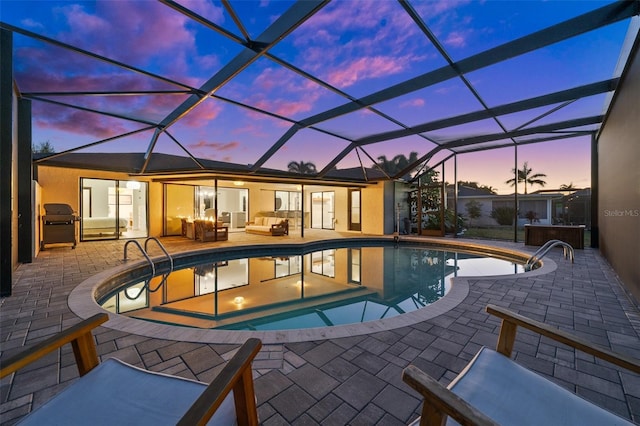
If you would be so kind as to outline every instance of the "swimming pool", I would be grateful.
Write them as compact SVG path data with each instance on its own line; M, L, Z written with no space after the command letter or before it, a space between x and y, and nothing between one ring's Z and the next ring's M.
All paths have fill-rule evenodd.
M512 274L523 272L522 259L506 259L504 253L479 254L477 250L449 249L411 242L388 240L357 239L330 241L303 247L280 246L198 254L179 262L180 266L166 276L162 274L152 278L132 276L101 291L97 299L103 308L113 313L151 322L209 329L230 330L284 330L331 327L389 319L422 309L445 297L450 291L452 277Z

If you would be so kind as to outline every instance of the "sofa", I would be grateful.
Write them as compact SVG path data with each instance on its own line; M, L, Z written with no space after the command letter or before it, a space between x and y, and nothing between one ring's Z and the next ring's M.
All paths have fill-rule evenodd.
M288 224L288 220L276 217L268 217L256 216L252 222L247 222L245 226L245 232L263 235L278 236L288 235L289 229Z

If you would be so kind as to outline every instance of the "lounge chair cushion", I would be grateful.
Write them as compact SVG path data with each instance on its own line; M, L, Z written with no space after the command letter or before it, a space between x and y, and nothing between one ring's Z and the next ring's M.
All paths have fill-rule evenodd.
M149 372L114 359L108 359L97 366L80 380L76 381L27 417L19 424L34 425L52 424L61 425L175 425L178 421L206 388L206 384L199 382L159 373ZM218 425L235 425L236 421L233 393L230 393L208 423Z
M633 424L601 408L518 364L512 360L493 350L483 347L475 357L449 386L454 393L501 425L516 425L520 426L531 425L630 425ZM458 425L450 417L446 425Z

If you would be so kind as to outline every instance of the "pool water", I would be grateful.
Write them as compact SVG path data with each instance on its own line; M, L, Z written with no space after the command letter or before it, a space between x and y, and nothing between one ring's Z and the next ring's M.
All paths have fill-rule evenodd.
M333 248L291 255L273 248L248 257L202 263L174 271L166 277L158 276L145 280L126 283L107 294L98 301L103 308L115 313L145 320L199 328L245 330L283 330L322 327L358 323L392 317L426 307L446 295L451 285L450 277L512 274L522 272L524 267L511 261L461 252L443 251L430 248L387 245L374 247L362 246Z

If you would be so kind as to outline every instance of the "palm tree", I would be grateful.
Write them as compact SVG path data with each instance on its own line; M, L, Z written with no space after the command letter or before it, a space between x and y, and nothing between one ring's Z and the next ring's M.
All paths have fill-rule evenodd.
M394 156L392 160L388 160L386 156L384 155L378 157L378 166L383 170L390 176L394 176L406 168L411 164L414 164L418 159L418 152L411 152L408 158L403 154L399 154Z
M570 184L561 184L560 186L560 190L575 190L576 188L572 182L568 183Z
M313 174L317 173L317 170L315 164L311 162L299 161L301 162L291 161L288 165L288 171L301 174Z
M527 184L532 185L539 185L543 187L546 185L546 181L539 179L547 176L542 173L531 174L532 169L528 167L528 162L524 162L522 169L517 170L517 181L519 183L524 181L524 194L527 194ZM510 179L505 182L511 186L515 186L516 182L515 177ZM515 176L516 170L512 168L512 172Z

